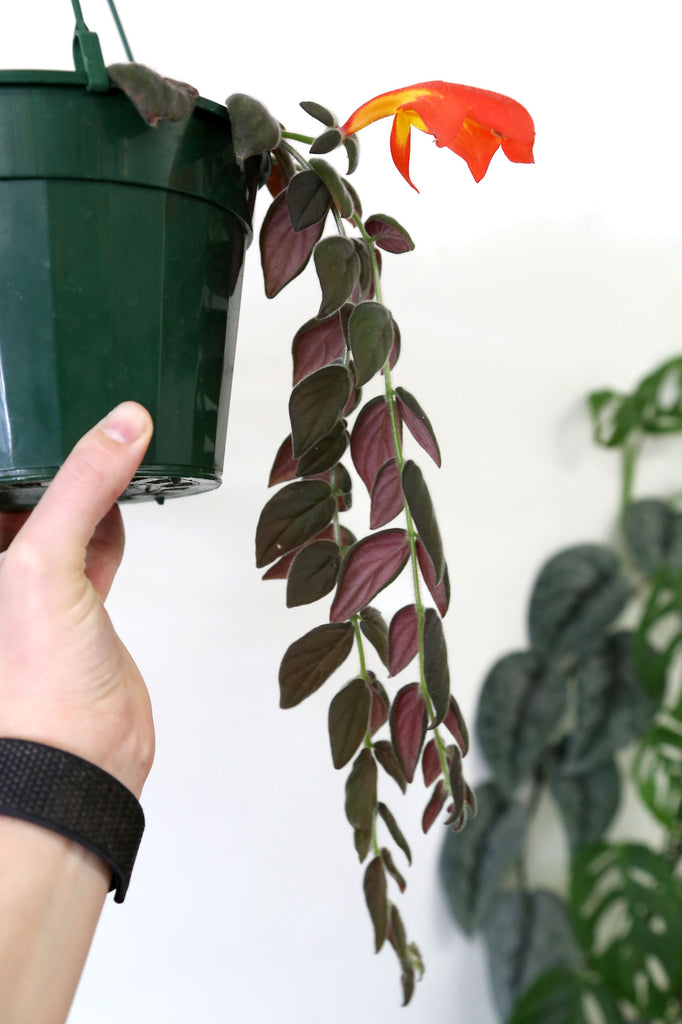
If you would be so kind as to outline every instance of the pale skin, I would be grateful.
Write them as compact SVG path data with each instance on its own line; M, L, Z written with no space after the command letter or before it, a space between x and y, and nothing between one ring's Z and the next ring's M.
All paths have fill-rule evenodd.
M152 420L142 407L129 401L120 406L78 443L33 513L0 513L0 736L34 740L75 753L114 775L139 798L154 757L154 728L148 692L137 667L115 631L103 605L123 556L124 536L120 512L115 503L139 465L152 435ZM0 1014L3 1024L65 1024L112 875L102 860L79 845L37 825L0 815Z

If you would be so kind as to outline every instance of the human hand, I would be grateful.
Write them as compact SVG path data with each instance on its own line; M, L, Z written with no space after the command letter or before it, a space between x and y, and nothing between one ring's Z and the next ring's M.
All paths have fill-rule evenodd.
M114 775L139 798L154 756L154 731L149 694L134 661L116 633L103 605L123 556L124 534L121 514L115 502L137 470L152 435L152 421L146 410L131 401L118 406L77 444L31 514L0 512L0 736L34 740L75 753Z

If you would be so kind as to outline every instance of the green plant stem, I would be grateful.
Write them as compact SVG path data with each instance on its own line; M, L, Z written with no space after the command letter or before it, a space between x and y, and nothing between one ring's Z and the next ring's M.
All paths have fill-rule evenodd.
M307 170L311 169L310 165L306 159L301 155L297 149L289 144L285 139L288 138L298 139L302 141L306 141L303 139L290 133L282 133L282 140L280 143L280 147L290 155L299 165L301 167Z
M307 145L312 145L314 141L313 137L284 130L281 134L281 138L284 140L288 140L300 142Z
M636 440L632 441L629 437L623 442L622 453L621 504L621 515L623 515L632 500L634 485L634 479L638 455L639 455L639 445Z

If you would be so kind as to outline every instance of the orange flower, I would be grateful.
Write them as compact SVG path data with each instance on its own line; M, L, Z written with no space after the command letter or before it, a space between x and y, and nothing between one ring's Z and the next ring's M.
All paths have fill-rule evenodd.
M345 137L353 134L372 122L394 114L390 143L394 163L407 182L416 189L409 176L411 126L434 136L437 146L448 148L466 161L476 181L483 179L494 153L500 146L510 161L518 163L533 163L534 124L525 107L504 95L472 87L437 81L418 84L382 94L370 100L357 109L340 129Z

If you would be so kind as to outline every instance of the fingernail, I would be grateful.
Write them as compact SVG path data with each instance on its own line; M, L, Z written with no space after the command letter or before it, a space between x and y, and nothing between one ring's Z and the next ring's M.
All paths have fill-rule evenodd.
M125 402L114 408L100 423L100 429L109 437L120 444L130 444L137 440L144 432L147 424L147 416L144 409L135 403Z

